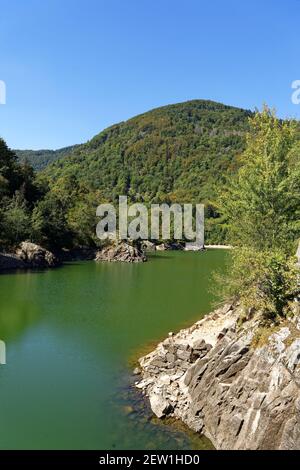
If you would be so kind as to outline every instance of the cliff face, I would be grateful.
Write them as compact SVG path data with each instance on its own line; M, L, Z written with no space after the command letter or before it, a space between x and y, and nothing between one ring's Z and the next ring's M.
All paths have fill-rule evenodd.
M212 313L188 329L180 331L177 335L171 335L150 354L140 360L142 372L142 380L136 384L149 398L153 412L160 417L171 415L182 420L192 429L209 437L217 449L300 449L300 317L297 313L294 319L270 330L262 330L255 319L245 324L241 327L237 327L238 309L229 305Z

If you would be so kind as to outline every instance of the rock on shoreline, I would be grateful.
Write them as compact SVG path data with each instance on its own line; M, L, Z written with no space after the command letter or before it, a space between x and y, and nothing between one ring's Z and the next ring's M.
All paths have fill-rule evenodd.
M30 242L22 242L16 251L16 256L24 263L26 267L35 268L49 268L57 266L59 263L59 261L53 253L45 249L40 246Z
M271 330L262 345L254 345L254 338L258 331L258 321L253 320L238 328L239 309L227 304L206 317L189 328L182 330L176 335L170 333L168 338L157 346L156 350L140 360L142 380L135 385L149 398L153 412L160 418L169 415L182 420L193 430L206 435L217 449L300 449L300 320L299 316Z
M5 271L23 269L46 268L50 268L55 267L59 265L59 259L51 252L45 249L40 246L30 242L22 242L17 249L15 253L0 253L0 271Z
M0 272L5 271L15 270L22 269L26 268L25 263L21 260L15 255L14 254L0 253Z
M143 251L137 247L136 247L124 242L122 242L115 245L110 245L97 252L95 260L97 261L120 262L135 263L148 261Z

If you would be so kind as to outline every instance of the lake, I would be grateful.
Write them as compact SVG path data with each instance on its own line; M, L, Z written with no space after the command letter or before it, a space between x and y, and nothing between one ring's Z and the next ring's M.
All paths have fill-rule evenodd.
M211 447L208 441L184 430L182 426L162 423L153 418L148 405L133 386L136 377L132 376L133 361L170 332L189 325L211 310L214 299L210 289L212 271L224 267L227 253L221 249L195 253L172 252L154 253L146 263L132 265L115 263L75 262L54 270L5 274L0 275L0 338L7 343L7 364L0 367L0 449L186 449Z

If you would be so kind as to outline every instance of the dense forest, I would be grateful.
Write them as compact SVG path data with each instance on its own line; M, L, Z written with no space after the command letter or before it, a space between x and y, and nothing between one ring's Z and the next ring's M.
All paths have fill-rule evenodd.
M226 227L217 210L217 195L228 177L236 173L240 166L240 156L244 150L251 112L209 101L197 100L156 109L106 129L85 144L54 152L55 158L60 155L57 160L51 163L42 171L35 174L26 157L38 169L43 167L48 157L50 161L54 154L45 152L40 155L23 152L18 157L1 140L0 161L0 189L2 197L1 208L1 247L11 246L26 238L49 247L69 247L79 245L90 245L96 243L95 232L95 208L103 201L115 201L119 195L128 195L130 200L148 203L157 202L206 203L206 242L221 242L226 240Z
M88 183L89 187L102 190L105 196L109 198L124 194L148 201L164 199L176 200L181 199L191 200L210 199L214 193L214 186L223 181L227 173L237 171L237 156L244 148L244 138L250 112L207 101L192 101L156 109L105 130L84 145L78 146L70 157L60 160L50 167L46 174L56 179L62 176L76 175L80 180Z
M119 195L128 195L130 200L148 203L159 202L199 203L204 201L207 209L206 240L212 242L225 241L226 234L221 229L215 207L216 194L228 176L235 173L239 166L239 156L245 148L245 134L248 128L248 122L251 112L209 101L196 100L156 109L106 129L84 145L79 146L68 156L55 162L45 170L44 175L51 188L58 189L65 186L86 188L91 193L97 193L99 200L115 201Z
M32 166L34 170L39 171L43 170L47 166L51 163L69 154L74 151L77 146L75 145L55 150L14 150L20 162L27 162Z

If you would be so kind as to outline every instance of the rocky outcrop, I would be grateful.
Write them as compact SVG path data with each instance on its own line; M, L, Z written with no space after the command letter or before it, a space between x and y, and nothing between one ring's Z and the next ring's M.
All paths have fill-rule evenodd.
M59 264L59 260L55 256L54 254L38 245L30 242L22 242L16 251L16 257L23 263L25 267L30 268L49 268L57 266Z
M17 249L15 253L0 253L0 271L5 271L23 269L46 268L51 268L59 265L59 260L54 254L39 246L30 242L22 242Z
M104 248L96 253L96 261L121 262L135 263L139 262L143 262L148 261L143 251L136 247L124 242L122 242L115 245L111 245Z
M189 328L181 331L176 335L170 333L168 338L157 346L155 351L140 360L142 380L135 385L149 398L153 412L159 417L170 415L182 420L194 431L205 434L210 439L217 449L300 449L300 317L298 313L294 318L270 329L263 329L255 319L238 326L239 309L228 305L209 315Z

